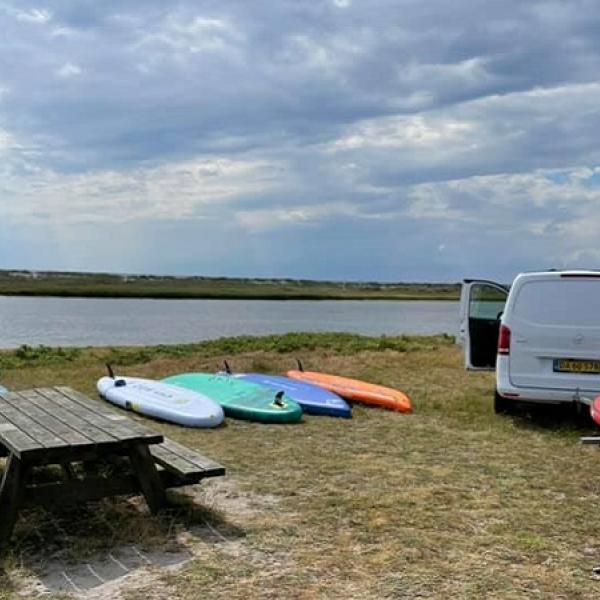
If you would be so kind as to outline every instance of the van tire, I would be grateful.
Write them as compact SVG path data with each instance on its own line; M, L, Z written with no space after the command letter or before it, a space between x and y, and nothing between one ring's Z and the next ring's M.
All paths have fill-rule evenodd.
M494 395L494 412L497 414L511 414L513 407L511 402L500 396L496 389Z

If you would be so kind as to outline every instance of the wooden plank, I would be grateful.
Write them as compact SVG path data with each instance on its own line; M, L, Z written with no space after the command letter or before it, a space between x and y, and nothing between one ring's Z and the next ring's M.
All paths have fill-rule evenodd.
M72 410L90 422L102 429L121 439L134 440L142 441L148 444L160 443L164 440L162 435L134 421L125 415L120 415L106 408L99 403L93 401L82 394L67 387L58 387L54 390L61 394L73 403Z
M28 393L34 394L37 399L36 403L46 411L53 411L57 418L78 435L86 440L88 444L108 444L117 442L119 438L114 436L76 414L72 412L72 403L54 390L47 388L39 388Z
M204 477L220 476L225 475L225 468L217 463L186 448L167 438L162 444L150 446L150 451L156 462L164 468L177 475L184 478L194 478L198 480ZM174 449L184 454L189 458L182 457L180 454L175 454Z
M25 487L23 501L26 506L40 506L48 508L58 506L79 504L85 502L99 500L103 498L122 495L139 494L141 490L138 479L133 474L115 476L110 478L98 477L88 477L82 480L71 480L66 482L56 481Z
M165 448L163 444L154 445L149 449L156 463L168 470L183 477L191 475L197 472L198 470L197 466L182 458L174 454Z
M116 442L131 437L129 431L125 425L120 422L108 421L95 413L93 410L73 400L55 388L40 388L36 390L45 397L49 399L57 405L73 419L79 423L81 427L88 427L92 430L96 430L96 435L90 432L89 436L100 436L100 439L110 440ZM87 400L87 405L92 401Z
M68 448L69 444L37 422L28 415L27 411L30 405L29 402L21 400L16 394L12 392L8 394L0 397L0 412L3 416L38 443L40 447L47 448ZM18 403L13 401L18 399Z
M55 409L52 404L33 390L29 390L6 397L7 401L17 408L23 399L28 403L25 409L29 417L62 439L71 446L88 445L92 443L90 439L73 429L66 423L60 419L60 412Z
M2 478L0 486L0 554L3 553L10 540L15 523L17 519L24 491L25 468L21 460L14 455L11 455L8 460L7 466Z
M105 401L95 401L78 391L68 387L62 386L58 386L53 389L60 393L76 404L81 406L86 410L92 412L96 418L100 418L109 422L119 424L125 424L127 427L142 430L146 432L154 433L140 424L137 428L138 424L131 420L129 415L124 411L119 409L115 410L109 407Z
M37 452L43 452L44 448L35 440L28 435L7 419L0 413L0 442L3 448L13 452L17 457L21 458L26 454L34 454Z
M131 444L115 442L114 444L79 446L72 446L66 449L43 449L42 454L34 454L33 459L30 454L26 454L24 460L35 466L41 466L51 464L60 465L65 462L72 462L95 461L111 456L114 447L116 450L126 452Z
M204 470L217 470L222 469L224 473L224 467L212 460L182 445L175 442L169 438L165 438L162 446L174 454L183 458L194 465L198 468Z
M109 479L101 477L88 477L82 480L48 482L32 486L26 486L23 492L23 506L28 507L40 506L51 509L57 506L76 505L84 502L95 501L108 497L127 495L136 495L141 493L140 483L137 477L132 475L120 475ZM202 477L183 478L166 471L162 471L157 474L163 489L174 488L197 483Z
M158 441L152 443L159 443L162 439L162 435L145 428L140 429L134 426L133 422L125 415L120 415L111 412L108 416L99 413L96 409L97 404L85 396L67 388L55 389L45 388L39 391L59 404L73 416L107 434L116 442L135 442L146 439ZM62 390L68 390L68 396Z
M80 404L111 422L118 422L125 423L130 430L134 431L142 438L155 438L158 433L135 420L121 409L118 412L110 408L106 402L96 402L77 391L66 387L57 387L56 389L74 401ZM151 442L155 444L161 442Z
M130 460L139 482L143 493L151 512L154 514L166 505L166 500L165 489L162 482L150 453L148 445L140 443L134 446L130 452Z

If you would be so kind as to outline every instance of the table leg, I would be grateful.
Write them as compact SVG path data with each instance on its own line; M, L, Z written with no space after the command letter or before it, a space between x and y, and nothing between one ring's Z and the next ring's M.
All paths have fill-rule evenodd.
M166 505L166 497L163 485L148 447L146 444L138 444L131 449L129 455L133 469L138 479L141 488L151 512L154 514Z
M5 471L0 486L0 554L5 550L10 540L15 523L17 519L24 488L25 470L23 464L20 459L11 454L8 459Z
M72 481L76 480L77 478L75 471L71 463L66 462L62 462L61 465L63 471L67 479L67 480Z

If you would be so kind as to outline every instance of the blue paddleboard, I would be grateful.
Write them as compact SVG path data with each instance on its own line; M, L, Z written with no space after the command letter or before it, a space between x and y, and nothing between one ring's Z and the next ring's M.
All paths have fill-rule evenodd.
M323 388L281 376L252 373L250 374L234 374L233 377L268 387L276 391L282 391L290 398L300 405L306 414L323 415L346 418L351 418L352 414L351 409L347 402L335 394Z

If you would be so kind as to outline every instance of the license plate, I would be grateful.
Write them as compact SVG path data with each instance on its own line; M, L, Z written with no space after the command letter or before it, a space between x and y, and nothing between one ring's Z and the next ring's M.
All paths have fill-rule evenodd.
M578 373L583 374L600 374L600 360L566 359L554 359L553 370L555 372Z

